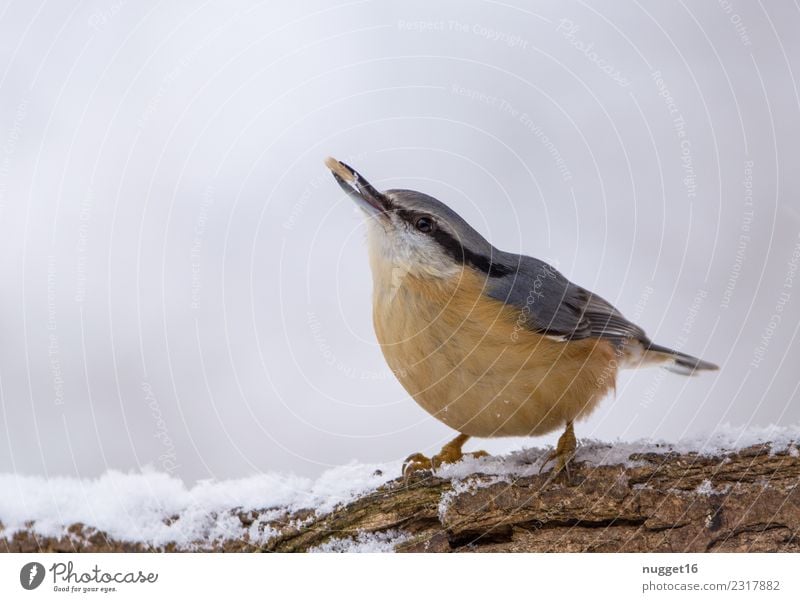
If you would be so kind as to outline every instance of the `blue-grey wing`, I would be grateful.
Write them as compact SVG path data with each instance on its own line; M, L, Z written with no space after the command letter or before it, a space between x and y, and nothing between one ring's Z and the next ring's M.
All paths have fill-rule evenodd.
M500 277L489 279L488 295L518 309L521 323L531 330L547 335L573 340L593 337L610 339L619 343L632 339L650 342L642 329L629 321L607 301L585 289L572 283L553 267L542 261L527 256L513 256L516 260L505 264L514 263L508 273Z

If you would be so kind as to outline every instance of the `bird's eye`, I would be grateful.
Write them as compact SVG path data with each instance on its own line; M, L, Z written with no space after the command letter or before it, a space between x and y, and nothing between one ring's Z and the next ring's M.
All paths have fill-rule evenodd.
M430 233L434 231L435 225L434 221L428 217L421 217L416 220L415 225L416 229L424 233Z

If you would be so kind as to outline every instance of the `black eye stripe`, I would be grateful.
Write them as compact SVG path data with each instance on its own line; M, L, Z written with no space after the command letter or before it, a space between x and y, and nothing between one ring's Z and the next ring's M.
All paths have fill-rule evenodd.
M433 235L434 240L458 262L462 264L468 264L477 269L491 276L496 277L504 276L510 274L513 270L505 265L495 262L489 257L476 253L472 252L465 248L457 239L441 228L437 228Z
M427 214L411 211L406 209L396 208L395 211L406 223L414 224L417 219L421 217L427 217Z
M465 249L458 239L445 230L442 224L437 222L433 217L425 213L417 212L397 207L395 211L403 220L415 227L416 222L421 218L429 218L439 227L434 227L430 235L455 261L464 265L469 265L493 277L505 276L513 272L512 268L496 262L489 257Z

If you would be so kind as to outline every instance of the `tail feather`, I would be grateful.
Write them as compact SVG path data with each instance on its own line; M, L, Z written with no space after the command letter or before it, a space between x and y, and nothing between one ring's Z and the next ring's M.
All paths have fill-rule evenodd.
M655 354L662 357L667 362L664 366L667 370L684 375L691 375L698 371L707 370L719 370L718 366L714 364L669 348L651 343L647 347L648 354Z

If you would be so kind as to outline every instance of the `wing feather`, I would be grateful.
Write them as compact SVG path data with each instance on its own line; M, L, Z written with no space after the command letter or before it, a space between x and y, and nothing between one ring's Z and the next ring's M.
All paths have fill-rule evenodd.
M531 257L519 256L516 269L501 277L491 279L489 291L490 296L518 308L521 313L523 323L533 331L552 337L560 337L566 340L590 338L603 338L612 340L619 344L631 339L649 343L647 336L642 329L628 320L606 300L571 282L553 267Z

